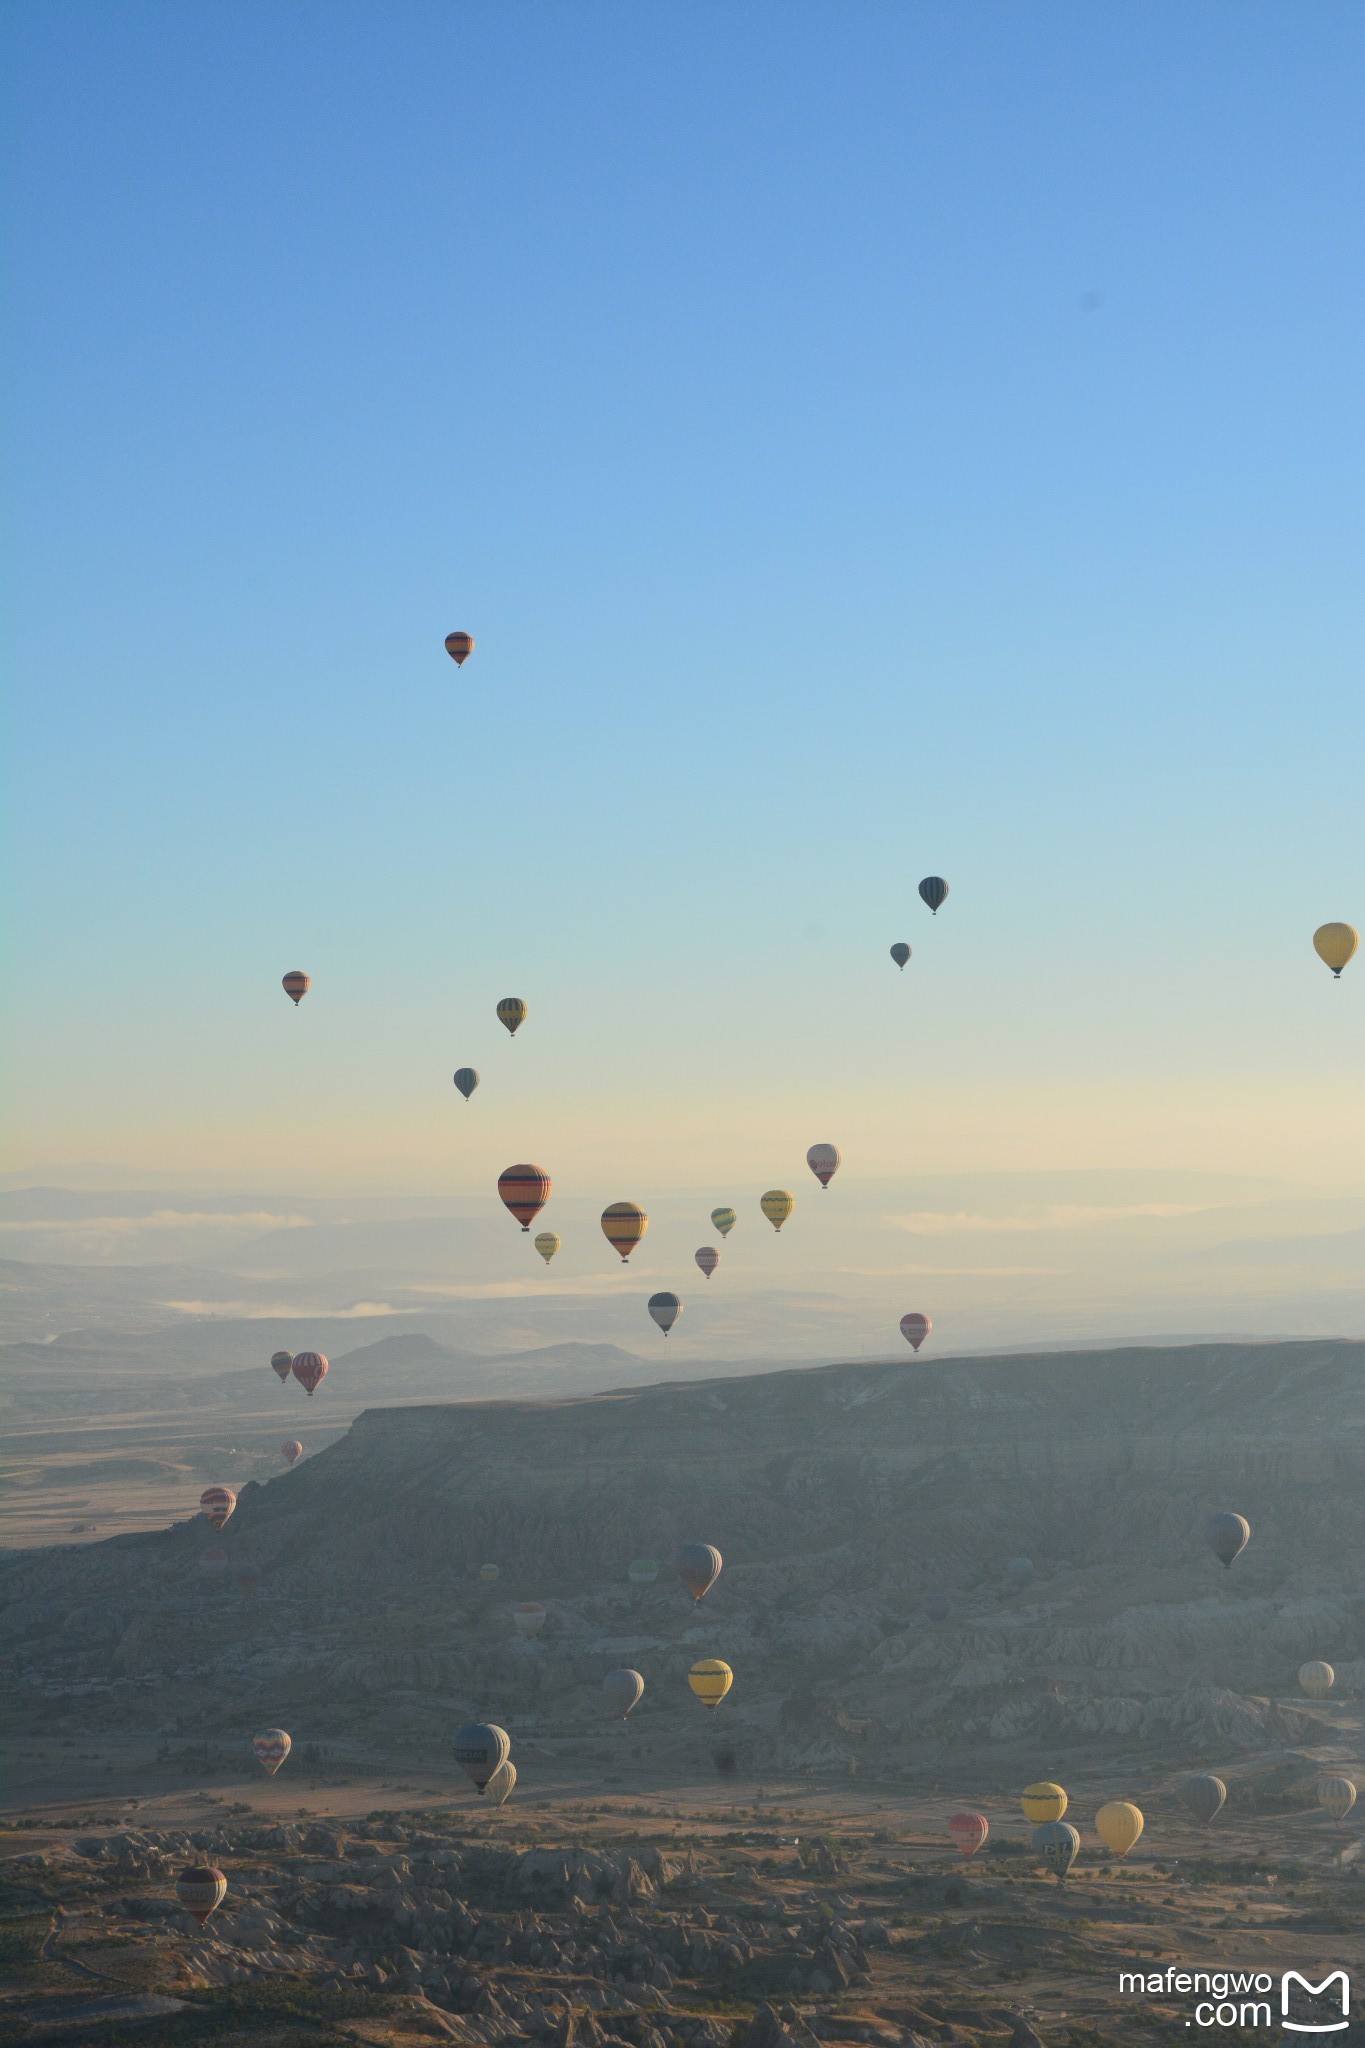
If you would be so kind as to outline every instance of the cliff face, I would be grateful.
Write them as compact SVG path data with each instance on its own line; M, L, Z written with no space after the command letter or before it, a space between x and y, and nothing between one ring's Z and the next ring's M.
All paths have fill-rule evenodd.
M740 1675L728 1720L776 1758L845 1756L875 1733L880 1748L1100 1741L1200 1753L1309 1739L1326 1709L1286 1702L1300 1661L1322 1655L1347 1674L1365 1655L1359 1563L1365 1547L1365 1345L1313 1341L840 1366L547 1401L368 1410L340 1442L267 1486L246 1488L223 1540L234 1562L260 1566L266 1585L252 1607L203 1582L204 1524L7 1561L11 1640L33 1689L114 1676L190 1686L230 1667L242 1698L308 1697L317 1722L345 1723L345 1705L399 1690L426 1699L589 1726L601 1722L600 1675L622 1660L646 1670L652 1712L697 1655L724 1655ZM720 1583L695 1611L671 1573L677 1543L715 1542L727 1560ZM1247 1515L1254 1539L1229 1573L1204 1547L1202 1521L1216 1507ZM548 1603L549 1623L535 1646L514 1638L508 1608L528 1598ZM663 1564L656 1588L631 1587L626 1567L643 1554ZM1022 1589L1005 1569L1020 1554L1036 1568ZM481 1563L500 1566L495 1588L478 1580Z

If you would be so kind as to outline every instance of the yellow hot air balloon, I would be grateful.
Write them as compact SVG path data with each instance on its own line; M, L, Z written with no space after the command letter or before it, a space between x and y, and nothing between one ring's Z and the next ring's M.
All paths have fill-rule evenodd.
M794 1210L794 1198L789 1192L778 1189L770 1189L761 1198L760 1205L763 1213L778 1232Z
M1332 971L1334 978L1340 978L1341 973L1357 951L1359 943L1359 932L1352 926L1343 922L1329 922L1318 928L1313 935L1314 948L1320 958Z
M601 1216L601 1227L608 1241L619 1254L623 1262L628 1260L632 1251L647 1232L649 1221L648 1215L638 1205L628 1201L619 1201L608 1206Z
M525 1001L518 997L509 997L500 1000L496 1007L496 1014L499 1020L513 1037L528 1015L528 1007Z
M1021 1805L1025 1818L1036 1825L1061 1819L1067 1809L1067 1795L1061 1786L1050 1781L1039 1781L1027 1787L1021 1796Z
M561 1246L561 1239L555 1232L546 1231L537 1234L533 1241L535 1248L548 1266Z
M688 1682L696 1697L709 1709L714 1709L727 1695L733 1683L733 1671L724 1661L716 1659L702 1659L692 1666L688 1675Z
M1117 1857L1125 1856L1142 1834L1145 1825L1143 1813L1132 1803L1127 1801L1115 1801L1103 1805L1094 1818L1096 1831L1107 1848Z

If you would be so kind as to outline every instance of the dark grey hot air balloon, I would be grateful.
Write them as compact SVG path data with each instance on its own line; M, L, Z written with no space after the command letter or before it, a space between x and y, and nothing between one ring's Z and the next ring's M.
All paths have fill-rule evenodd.
M1224 1511L1218 1511L1210 1515L1205 1524L1205 1537L1209 1546L1225 1568L1229 1568L1245 1547L1251 1534L1250 1523L1240 1514Z
M1071 1824L1061 1820L1054 1820L1042 1824L1033 1831L1032 1844L1036 1856L1063 1881L1074 1863L1080 1847L1080 1834Z
M467 1102L481 1082L477 1070L470 1067L463 1067L455 1071L453 1078L454 1085Z
M1226 1784L1216 1775L1201 1773L1188 1777L1180 1787L1180 1798L1201 1825L1208 1825L1220 1811L1227 1797Z
M723 1560L720 1552L712 1545L692 1542L682 1545L678 1551L676 1563L679 1576L696 1601L700 1601L715 1582L721 1572Z
M1030 1584L1034 1576L1034 1567L1032 1561L1023 1555L1008 1559L1006 1565L1006 1573L1011 1583L1017 1588L1022 1589Z
M675 1293L664 1291L650 1297L647 1305L649 1314L666 1337L683 1311L683 1304Z
M622 1667L608 1673L603 1684L604 1695L614 1711L619 1715L623 1722L642 1697L645 1689L645 1683L641 1674L632 1668Z
M505 1731L494 1724L473 1723L462 1725L456 1732L453 1748L454 1758L482 1795L490 1781L508 1760L510 1755L510 1739Z
M905 942L896 942L890 948L890 956L902 972L911 956L911 947Z
M943 878L936 876L929 876L920 881L918 892L921 898L934 915L949 895L949 885Z

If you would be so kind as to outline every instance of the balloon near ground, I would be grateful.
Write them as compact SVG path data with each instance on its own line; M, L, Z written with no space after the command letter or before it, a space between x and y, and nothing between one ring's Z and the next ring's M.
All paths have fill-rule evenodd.
M807 1154L807 1164L823 1188L827 1188L841 1162L841 1156L837 1147L827 1143L819 1143L810 1147Z
M1331 1817L1338 1821L1343 1821L1356 1803L1357 1789L1353 1781L1339 1775L1331 1775L1321 1780L1317 1787L1317 1801Z
M909 1312L901 1318L899 1326L902 1335L916 1353L932 1330L932 1323L928 1316L919 1312Z
M1125 1801L1108 1802L1100 1808L1095 1817L1095 1830L1104 1844L1117 1858L1125 1856L1141 1836L1145 1823L1143 1814L1133 1803Z
M975 1855L984 1844L989 1834L989 1824L985 1816L977 1812L968 1810L952 1815L947 1824L948 1833L961 1854L967 1859Z
M292 1438L283 1445L282 1452L287 1464L292 1467L303 1453L303 1446L301 1442Z
M704 1246L697 1249L694 1255L695 1262L708 1280L720 1264L720 1253L714 1247Z
M454 1739L453 1752L455 1760L481 1794L494 1776L510 1758L510 1738L504 1730L495 1724L469 1723L458 1728Z
M628 1578L632 1584L643 1587L651 1586L657 1582L660 1568L656 1560L647 1558L639 1558L632 1561L628 1568Z
M760 1206L765 1217L772 1223L775 1230L779 1232L792 1213L795 1205L794 1198L787 1190L771 1189L760 1198Z
M601 1215L601 1228L608 1242L625 1263L648 1231L649 1219L645 1211L636 1204L628 1201L618 1201L609 1205Z
M232 1489L222 1485L211 1485L201 1494L199 1506L201 1514L217 1529L221 1529L231 1517L237 1504L237 1497Z
M490 1778L484 1792L496 1809L506 1804L516 1786L517 1780L517 1768L508 1758Z
M721 1207L712 1210L710 1220L723 1239L733 1229L738 1219L737 1213L733 1208Z
M1333 1688L1335 1681L1335 1672L1332 1666L1321 1660L1312 1660L1301 1666L1298 1673L1298 1681L1303 1693L1312 1698L1324 1698Z
M688 1682L695 1696L709 1709L717 1707L729 1692L733 1683L733 1671L724 1661L717 1659L703 1659L694 1664L688 1674Z
M1180 1798L1201 1825L1208 1825L1217 1815L1227 1799L1227 1787L1221 1779L1211 1774L1199 1773L1186 1779L1180 1789Z
M1028 1557L1018 1556L1006 1561L1006 1573L1011 1583L1017 1588L1022 1589L1030 1584L1034 1576L1034 1565Z
M629 1667L621 1667L608 1673L603 1683L604 1694L613 1711L624 1721L642 1697L645 1689L645 1682L640 1673Z
M215 1545L204 1551L199 1561L200 1569L213 1578L226 1574L229 1564L228 1552L220 1546Z
M521 1225L523 1231L528 1232L532 1222L547 1202L552 1191L552 1180L540 1167L526 1163L512 1165L502 1173L497 1184L498 1195L509 1212Z
M1315 930L1313 944L1318 956L1331 970L1335 979L1339 979L1343 970L1354 956L1359 946L1359 934L1355 927L1343 922L1329 922Z
M467 1102L480 1084L479 1072L471 1067L461 1067L454 1072L452 1084Z
M311 1397L328 1373L330 1364L324 1354L308 1351L296 1355L292 1363L293 1375L303 1387L306 1394Z
M292 1356L290 1352L282 1350L272 1354L270 1362L271 1367L282 1384L286 1383L290 1376L292 1365Z
M181 1871L176 1884L176 1892L180 1905L194 1917L202 1927L224 1898L227 1891L227 1881L220 1869L207 1865L192 1865Z
M257 1760L268 1775L273 1777L288 1756L292 1747L291 1737L283 1729L271 1728L257 1734L253 1739L252 1747Z
M282 987L293 1003L297 1007L311 987L310 977L302 971L292 970L282 978Z
M1074 1863L1080 1848L1080 1835L1073 1825L1061 1820L1051 1820L1035 1828L1032 1838L1032 1845L1036 1855L1060 1880L1064 1880Z
M515 1606L512 1611L512 1619L518 1634L527 1639L533 1638L542 1632L547 1618L547 1611L543 1604L536 1602L526 1602Z
M935 916L949 893L949 885L943 878L936 876L929 876L920 881L918 892L921 898Z
M482 1582L490 1585L496 1583L500 1576L500 1567L495 1563L484 1563L479 1568L479 1577Z
M1027 1787L1021 1796L1021 1808L1026 1819L1035 1824L1060 1821L1067 1810L1068 1801L1066 1793L1060 1785L1052 1781L1038 1781Z
M496 1016L513 1037L527 1017L528 1007L523 999L514 997L500 999L496 1007Z
M722 1556L718 1549L709 1544L689 1542L679 1548L676 1562L678 1575L695 1600L700 1601L715 1583L723 1567Z
M1250 1523L1240 1514L1219 1510L1208 1517L1205 1524L1205 1538L1208 1545L1223 1566L1228 1569L1245 1547L1251 1535Z
M912 955L912 948L906 942L895 942L890 948L890 956L902 972Z
M649 1314L666 1337L682 1314L684 1305L677 1295L669 1291L662 1291L650 1296L647 1306Z
M446 636L444 643L445 650L458 667L462 667L474 649L475 641L473 636L463 631L453 631Z
M561 1240L556 1233L547 1231L537 1234L533 1241L536 1250L548 1266L561 1247Z

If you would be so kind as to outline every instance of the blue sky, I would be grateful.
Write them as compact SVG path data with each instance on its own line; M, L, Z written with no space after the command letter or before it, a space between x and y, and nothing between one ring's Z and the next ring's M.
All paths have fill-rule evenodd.
M582 1174L691 1185L711 1162L766 1186L779 1150L830 1137L877 1173L1112 1165L1359 1176L1364 960L1336 988L1308 948L1321 920L1365 921L1361 818L1361 11L1331 4L881 5L70 5L7 9L12 772L13 1162L113 1164L463 1188L519 1155ZM451 1068L468 1060L488 1077L453 1154ZM491 1020L508 992L533 1006L515 1046ZM937 921L914 894L931 870L954 888ZM296 1017L277 984L297 964L316 986ZM458 625L479 645L458 675L440 643ZM904 978L885 957L893 938L916 948Z

